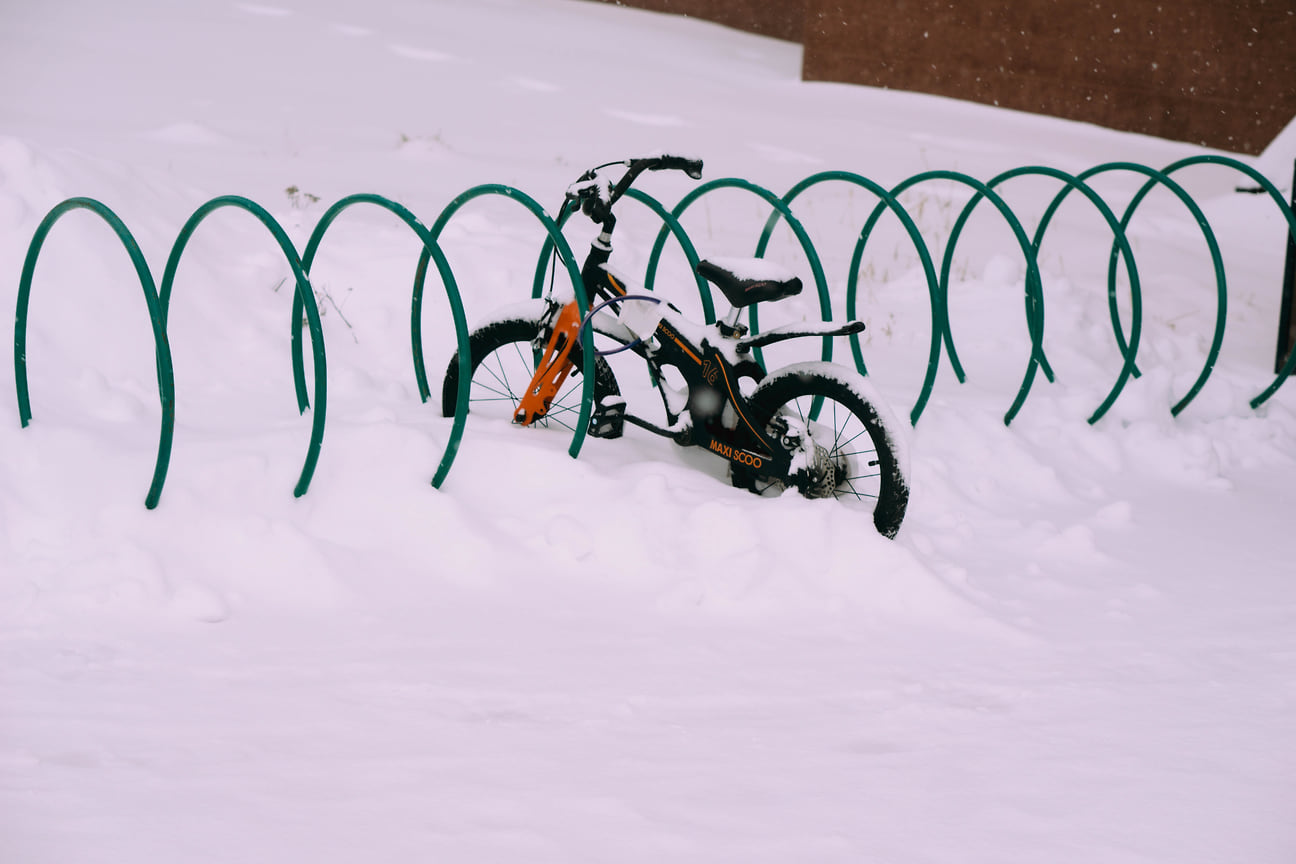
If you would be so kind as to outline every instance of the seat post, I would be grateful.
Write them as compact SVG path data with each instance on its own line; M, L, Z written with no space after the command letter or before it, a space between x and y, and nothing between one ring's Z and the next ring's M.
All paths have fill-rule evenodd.
M732 311L728 317L719 323L718 327L723 335L731 337L739 337L746 334L748 327L738 322L742 312L742 307L732 307Z

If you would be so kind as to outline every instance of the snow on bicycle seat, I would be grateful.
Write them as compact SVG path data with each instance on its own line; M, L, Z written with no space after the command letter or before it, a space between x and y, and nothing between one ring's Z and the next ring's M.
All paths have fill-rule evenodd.
M772 301L799 294L803 288L801 280L785 268L773 262L758 258L714 258L700 261L697 266L697 273L719 288L731 305L736 308L746 307L758 302Z

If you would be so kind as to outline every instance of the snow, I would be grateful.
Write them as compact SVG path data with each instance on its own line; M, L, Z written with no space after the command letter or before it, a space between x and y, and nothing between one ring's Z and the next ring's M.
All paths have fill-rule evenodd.
M1238 173L1207 165L1177 173L1217 230L1229 280L1224 348L1206 387L1178 418L1168 412L1200 373L1212 336L1217 291L1201 232L1173 195L1152 194L1129 228L1145 295L1141 372L1096 426L1085 422L1122 368L1105 294L1111 232L1090 205L1063 206L1042 245L1046 350L1058 380L1037 382L1012 426L1003 425L1031 352L1023 311L1025 267L1013 237L993 214L973 217L955 254L949 311L967 382L944 365L909 446L913 498L895 542L835 501L755 497L725 484L723 460L631 429L622 441L589 440L573 461L566 434L473 414L447 482L429 486L451 431L436 402L419 401L407 333L418 238L388 214L360 207L339 217L312 266L328 353L327 430L311 490L294 499L313 418L297 414L289 351L292 279L275 243L248 214L221 210L201 225L179 266L167 327L175 365L177 426L170 472L157 510L143 508L161 418L151 331L135 270L111 231L89 212L72 212L53 228L35 271L26 350L34 420L21 429L15 400L0 400L0 860L24 864L277 861L779 862L1280 864L1296 859L1296 541L1289 527L1296 474L1296 390L1289 384L1256 411L1247 403L1271 382L1286 226L1267 196L1234 194ZM815 170L854 170L887 186L934 167L987 178L1028 163L1074 172L1118 159L1160 166L1202 151L1183 144L926 96L799 81L800 48L700 22L576 0L274 4L125 0L109 4L14 4L0 34L0 304L13 308L27 245L44 214L70 195L101 199L130 227L157 279L187 217L215 195L243 194L267 207L301 250L324 209L347 194L370 191L400 201L429 225L455 196L478 183L509 183L552 207L586 167L650 151L703 157L708 178L739 176L781 193ZM867 246L858 300L871 385L904 418L923 383L931 327L926 284L908 237L888 215ZM473 200L440 235L472 321L528 298L543 230L515 200ZM851 249L876 199L848 184L821 184L793 205L823 258L839 318ZM750 256L769 210L758 198L730 188L701 199L682 220L702 256ZM937 256L969 189L933 181L901 196ZM620 207L615 264L642 274L659 222L631 201ZM424 348L434 391L454 346L449 309L434 282L424 299ZM653 290L700 320L695 284L669 244ZM1055 180L1020 178L1000 189L1029 230L1057 189ZM762 308L761 328L821 317L812 291ZM1288 196L1296 141L1287 133L1255 163ZM631 356L609 357L634 410L656 404ZM671 206L696 183L667 171L643 175L638 187ZM770 367L817 359L818 338L769 346ZM1117 212L1143 179L1112 173L1093 182ZM781 228L767 257L808 278L800 246ZM593 227L572 219L571 247L583 250ZM0 392L13 392L13 368L0 363Z
M718 256L706 259L713 264L728 271L741 281L788 281L796 277L796 273L780 262L762 258Z

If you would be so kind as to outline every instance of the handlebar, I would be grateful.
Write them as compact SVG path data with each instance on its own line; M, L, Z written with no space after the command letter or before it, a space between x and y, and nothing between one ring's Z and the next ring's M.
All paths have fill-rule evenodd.
M651 156L606 163L584 172L579 179L568 187L565 199L569 201L579 201L581 211L595 222L603 223L611 219L611 207L624 194L643 171L680 170L693 179L701 179L703 164L702 160L667 154L659 154ZM598 171L616 165L624 165L627 170L615 184L599 179Z
M668 170L680 170L693 179L701 179L703 167L702 160L673 155L661 155L654 157L649 157L643 160L632 160L632 166L634 161L642 161L647 163L646 168L651 171Z

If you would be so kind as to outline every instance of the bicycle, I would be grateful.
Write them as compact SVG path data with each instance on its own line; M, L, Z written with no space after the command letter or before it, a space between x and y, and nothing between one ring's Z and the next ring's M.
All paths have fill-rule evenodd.
M601 227L580 271L589 311L582 317L575 299L558 299L551 284L547 297L501 311L470 334L471 404L510 402L513 422L523 427L567 422L579 413L582 388L568 377L583 370L582 328L589 327L618 346L595 354L593 403L587 435L607 439L621 438L627 423L685 446L699 446L727 460L732 485L763 495L791 488L808 498L834 498L869 511L880 534L894 538L904 518L909 492L903 442L890 411L861 374L840 365L819 361L798 363L767 373L751 354L755 348L794 338L846 335L863 331L863 322L788 325L754 335L738 320L743 310L755 303L774 302L800 293L802 284L794 274L764 259L713 258L699 262L696 271L727 298L733 313L710 326L689 321L676 306L651 295L630 293L628 280L608 265L615 226L613 207L643 171L678 170L700 180L703 162L670 154L604 163L585 172L567 190L563 207L573 206ZM626 412L626 402L606 355L629 351L644 361L664 406L667 422L664 426ZM457 351L447 367L442 394L443 415L455 415L460 370ZM679 390L666 383L665 369L675 369L685 385ZM614 184L598 174L616 165L626 169Z

